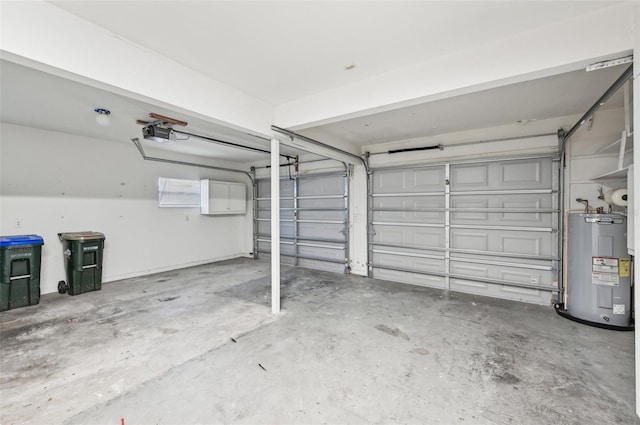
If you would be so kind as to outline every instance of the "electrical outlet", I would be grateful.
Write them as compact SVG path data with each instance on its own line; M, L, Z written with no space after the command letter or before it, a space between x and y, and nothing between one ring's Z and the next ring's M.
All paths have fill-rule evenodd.
M21 219L15 219L14 227L19 228L23 227L23 220Z

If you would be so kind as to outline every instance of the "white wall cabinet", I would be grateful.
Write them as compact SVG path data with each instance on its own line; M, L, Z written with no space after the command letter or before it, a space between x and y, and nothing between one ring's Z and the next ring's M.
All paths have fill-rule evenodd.
M235 214L246 214L246 185L242 183L215 181L204 178L201 182L201 188L200 192L201 198L201 214L210 215Z

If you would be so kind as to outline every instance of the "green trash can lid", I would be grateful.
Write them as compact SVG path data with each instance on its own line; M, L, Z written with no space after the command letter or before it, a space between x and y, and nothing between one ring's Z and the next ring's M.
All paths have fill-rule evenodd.
M78 241L91 240L106 239L103 233L96 232L90 231L84 231L82 232L76 232L58 233L60 240L74 240Z
M43 245L44 243L42 236L32 234L28 235L1 236L0 237L0 247L5 247L27 245Z

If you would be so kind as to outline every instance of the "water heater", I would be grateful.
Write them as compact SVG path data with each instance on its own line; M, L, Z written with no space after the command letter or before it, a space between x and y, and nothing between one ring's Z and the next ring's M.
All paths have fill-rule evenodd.
M597 326L627 328L632 326L631 313L631 259L627 250L627 225L625 216L614 214L597 214L578 213L569 215L568 238L569 238L567 263L568 269L567 302L566 310L569 316Z

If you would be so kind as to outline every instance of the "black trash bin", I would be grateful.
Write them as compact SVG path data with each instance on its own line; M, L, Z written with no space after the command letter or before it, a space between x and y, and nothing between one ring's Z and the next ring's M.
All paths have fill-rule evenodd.
M0 236L0 311L38 304L40 299L41 250L45 240L39 235L17 235L15 236Z
M105 235L98 232L87 231L85 232L79 232L59 233L58 235L63 245L63 249L66 277L67 281L60 281L58 285L58 291L61 295L67 292L71 295L77 295L86 292L101 290L102 276L103 254Z

